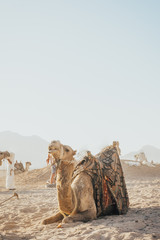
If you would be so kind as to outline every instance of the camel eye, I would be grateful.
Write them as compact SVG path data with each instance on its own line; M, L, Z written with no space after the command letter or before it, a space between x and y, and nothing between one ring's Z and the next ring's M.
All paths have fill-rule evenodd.
M65 148L65 151L68 152L69 152L69 149Z

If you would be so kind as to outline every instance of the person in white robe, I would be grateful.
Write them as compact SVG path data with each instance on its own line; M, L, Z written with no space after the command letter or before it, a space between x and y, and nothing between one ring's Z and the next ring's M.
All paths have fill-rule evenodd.
M6 189L13 190L15 189L14 178L14 162L15 154L11 152L9 157L6 158L7 162L7 167L6 182Z

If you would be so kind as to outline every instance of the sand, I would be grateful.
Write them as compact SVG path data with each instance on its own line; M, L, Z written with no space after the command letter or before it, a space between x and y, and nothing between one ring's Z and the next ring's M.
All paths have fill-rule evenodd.
M88 223L77 222L73 224L66 224L61 228L57 228L57 223L45 226L40 223L45 218L50 216L58 210L58 206L56 192L56 188L51 189L45 188L45 183L50 174L47 168L37 170L33 170L27 173L16 175L16 191L19 195L19 199L14 198L0 205L0 240L17 240L24 239L22 240L35 239L39 240L64 239L89 239L102 240L106 239L111 240L120 240L124 239L129 240L141 239L145 240L152 239L160 239L160 167L155 168L147 167L130 167L123 165L124 169L130 201L130 207L128 213L124 215L105 216L96 220L87 222ZM0 203L13 195L13 191L7 191L4 186L5 182L4 175L0 174Z

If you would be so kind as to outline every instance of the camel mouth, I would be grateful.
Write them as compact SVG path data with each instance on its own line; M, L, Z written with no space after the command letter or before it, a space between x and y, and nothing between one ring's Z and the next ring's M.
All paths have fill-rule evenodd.
M54 150L49 150L48 153L49 154L53 157L52 158L56 159L54 160L57 161L59 160L59 156L57 154Z
M48 153L49 154L53 155L52 156L56 153L55 150L49 150Z
M57 152L57 149L49 149L48 153L52 153L50 154Z

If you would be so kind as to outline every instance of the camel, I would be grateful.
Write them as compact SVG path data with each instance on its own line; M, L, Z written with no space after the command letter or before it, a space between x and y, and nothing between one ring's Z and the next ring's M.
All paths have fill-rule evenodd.
M56 182L58 199L59 211L55 215L43 220L42 224L49 224L57 222L62 221L62 224L67 223L78 221L82 221L84 222L95 219L100 216L115 213L121 214L126 213L128 209L129 203L127 192L123 176L123 172L120 163L118 153L119 146L114 143L114 147L112 146L105 149L98 155L96 157L92 156L90 152L88 152L86 157L76 166L76 162L74 158L76 152L69 146L61 144L60 141L52 141L49 147L49 152L53 157L57 165L57 175ZM112 184L115 188L120 185L113 185L117 180L122 181L121 184L124 189L116 189L116 193L112 188ZM109 177L106 176L102 179L102 169L107 172ZM118 176L112 174L114 169L120 172ZM109 166L110 162L112 162L112 171L108 170L107 166ZM106 160L107 155L109 160L108 165L103 164ZM122 191L125 194L122 197ZM113 164L117 161L117 165ZM120 194L121 198L118 197ZM103 188L100 186L103 185Z
M17 162L14 164L15 169L15 173L19 173L28 171L30 166L31 166L31 162L25 162L25 167L24 169L23 163L15 161Z
M18 162L17 159L14 165L15 171L15 173L24 172L25 170L22 162Z
M139 162L142 166L144 163L144 165L148 163L148 161L146 157L144 152L141 152L135 155L134 156L137 162Z
M10 153L7 151L0 151L0 167L2 164L2 160L8 157L10 157Z
M25 171L29 171L29 167L32 165L31 162L25 162Z

